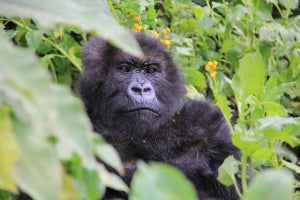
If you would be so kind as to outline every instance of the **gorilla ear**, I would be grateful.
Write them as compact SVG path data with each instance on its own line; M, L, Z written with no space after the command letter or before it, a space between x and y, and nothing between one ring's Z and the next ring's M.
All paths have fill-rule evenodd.
M113 49L114 48L103 39L99 37L91 37L85 46L83 50L82 56L82 60L83 64L84 65L86 70L92 69L96 67L102 67L106 65L106 61L110 58L108 57L106 58L107 53Z

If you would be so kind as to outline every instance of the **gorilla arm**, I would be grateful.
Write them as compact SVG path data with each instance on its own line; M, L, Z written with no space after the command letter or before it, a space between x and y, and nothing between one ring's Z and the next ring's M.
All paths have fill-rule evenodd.
M219 167L227 156L234 155L238 160L239 156L239 152L237 148L232 145L230 131L222 114L218 108L211 106L207 102L193 101L188 101L184 106L181 111L174 116L170 123L169 123L156 133L151 136L153 137L148 136L149 142L151 141L152 145L146 145L151 149L147 149L149 155L155 155L151 160L163 161L176 167L179 169L193 182L200 197L224 197L224 199L238 199L238 197L233 186L228 188L217 181Z

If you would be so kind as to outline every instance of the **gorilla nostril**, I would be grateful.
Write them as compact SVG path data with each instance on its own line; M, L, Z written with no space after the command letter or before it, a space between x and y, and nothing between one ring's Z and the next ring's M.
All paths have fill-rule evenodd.
M131 88L133 92L141 94L142 93L142 89L137 87L133 87Z

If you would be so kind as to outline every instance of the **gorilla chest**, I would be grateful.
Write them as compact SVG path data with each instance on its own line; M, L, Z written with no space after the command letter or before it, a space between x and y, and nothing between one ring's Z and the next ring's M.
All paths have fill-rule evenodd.
M187 137L183 137L184 134L179 134L175 132L170 132L170 129L169 132L152 134L142 138L134 137L128 137L122 139L122 143L120 140L115 140L111 143L115 147L123 161L141 160L148 161L161 161L165 162L178 156L184 153L189 151L190 147L193 146L193 141Z

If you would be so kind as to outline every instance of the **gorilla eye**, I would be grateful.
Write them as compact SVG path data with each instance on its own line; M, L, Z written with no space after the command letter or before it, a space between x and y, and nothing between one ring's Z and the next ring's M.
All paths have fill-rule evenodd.
M129 64L122 64L119 66L119 70L123 72L130 72L131 70L131 68Z
M151 66L147 67L145 71L146 71L146 73L152 74L158 71L158 69L156 65L149 65Z

